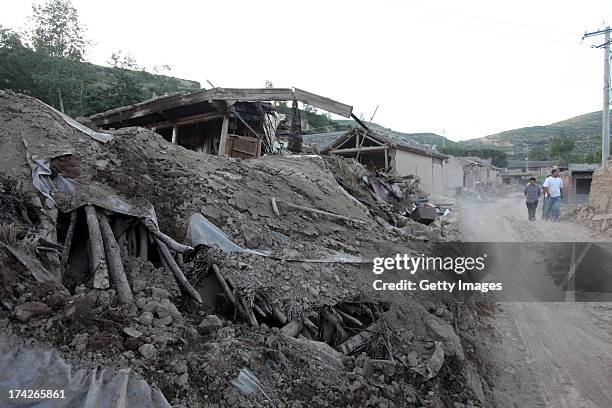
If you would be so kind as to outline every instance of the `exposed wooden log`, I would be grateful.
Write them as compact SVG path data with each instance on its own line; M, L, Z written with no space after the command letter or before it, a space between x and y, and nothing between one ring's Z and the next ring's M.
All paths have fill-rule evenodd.
M148 235L146 227L142 223L138 225L138 234L139 244L138 253L139 257L140 257L146 261L148 261Z
M219 268L216 264L212 264L211 268L216 277L218 282L221 286L225 293L229 301L234 305L236 304L236 300L235 296L229 286L221 272Z
M133 303L133 296L122 262L119 245L118 245L107 217L103 212L98 211L98 219L103 240L109 273L114 287L117 293L118 298L121 304L128 305Z
M78 219L78 209L76 209L71 212L70 218L70 222L64 242L64 247L62 252L60 265L63 272L67 265L70 253L71 247L72 242Z
M373 338L376 333L376 324L372 324L362 331L347 340L343 343L336 347L340 351L344 354L348 355L369 342Z
M364 221L349 217L328 212L311 208L305 207L287 202L283 200L277 200L285 205L285 206L316 214L323 215L332 218L341 219L347 221L358 223L364 223Z
M344 322L349 321L359 327L363 327L363 323L357 319L350 315L337 308L333 309L343 318Z
M273 211L274 212L276 216L280 216L280 213L277 204L276 199L275 197L271 197L271 203Z
M179 126L190 125L195 124L202 123L223 118L223 113L215 111L211 112L206 112L201 114L180 118L173 122L164 122L156 123L155 126L156 129L170 128L174 126L175 124Z
M153 236L161 241L170 249L175 252L184 253L182 254L192 251L193 249L192 247L179 243L172 238L165 234L161 232L155 224L149 219L143 219L142 222Z
M279 323L284 324L288 321L287 317L278 306L273 308L273 313L275 318Z
M90 204L84 206L89 233L91 260L91 269L93 276L93 288L98 289L107 289L110 287L108 271L104 249L103 241L99 223L97 217L95 208Z
M203 303L200 295L187 279L175 261L170 252L167 246L158 238L154 236L154 239L161 257L162 257L165 262L165 266L174 276L179 286L188 294L199 303Z
M294 98L299 101L311 105L329 112L334 113L347 118L352 116L352 107L348 105L335 101L329 98L318 95L296 88L294 90Z
M290 337L295 337L299 334L303 327L302 323L298 320L292 320L292 321L284 325L280 330L280 334Z

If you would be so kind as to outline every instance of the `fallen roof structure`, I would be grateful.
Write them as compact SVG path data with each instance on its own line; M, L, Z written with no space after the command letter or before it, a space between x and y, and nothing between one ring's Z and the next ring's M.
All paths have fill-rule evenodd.
M278 121L273 106L268 102L277 101L299 101L347 118L352 116L352 107L325 97L295 88L259 88L249 89L227 88L215 88L188 93L176 93L155 98L136 104L122 107L96 114L90 117L94 124L105 129L138 126L149 128L160 134L166 139L187 148L209 154L224 155L243 158L257 157L262 153L271 153Z

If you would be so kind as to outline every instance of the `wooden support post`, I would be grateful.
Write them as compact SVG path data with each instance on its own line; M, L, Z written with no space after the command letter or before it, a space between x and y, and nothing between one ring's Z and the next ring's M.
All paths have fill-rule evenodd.
M174 124L172 130L172 142L173 144L177 144L178 142L178 125L176 124Z
M221 156L226 155L227 138L228 134L229 120L229 115L224 115L223 119L220 138L218 155Z
M78 209L76 209L71 212L70 224L69 225L64 243L64 248L62 252L61 259L61 269L63 272L67 265L75 229L78 218Z
M128 305L133 302L133 297L125 271L123 266L119 247L112 230L107 217L102 211L98 211L98 220L100 225L110 278L117 293L118 298L121 304Z
M91 267L93 275L93 288L98 289L106 289L110 288L108 271L105 254L102 235L95 208L90 204L84 206L89 233L91 258Z
M147 230L143 224L139 224L138 229L138 236L139 242L138 255L146 261L148 261L148 235Z
M385 171L387 171L389 167L388 153L388 149L385 149L384 152L385 167Z

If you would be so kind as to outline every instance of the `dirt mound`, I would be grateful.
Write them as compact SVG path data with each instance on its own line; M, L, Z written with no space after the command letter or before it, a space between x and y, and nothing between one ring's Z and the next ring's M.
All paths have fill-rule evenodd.
M479 405L483 386L477 387L464 368L471 357L453 328L461 316L447 299L431 297L427 302L405 293L376 293L372 289L372 273L368 262L317 262L335 257L350 259L428 251L428 243L411 239L397 227L379 219L393 209L364 199L357 180L337 184L338 173L321 157L272 156L249 160L203 155L169 143L156 133L136 127L114 131L108 143L98 142L66 122L60 115L32 98L0 91L0 142L0 169L3 186L0 202L7 211L2 221L17 225L24 232L12 235L0 249L0 325L22 339L55 347L68 361L83 366L131 367L150 383L159 387L170 402L192 406L427 406ZM226 252L204 245L183 249L192 214L201 214L244 251ZM112 227L112 239L102 234L111 285L96 283L97 269L90 273L91 264L101 265L93 253L92 216ZM120 254L119 263L133 300L125 302L114 278L112 253ZM243 368L248 368L260 382L251 393L235 381ZM32 170L49 169L40 179L49 183L50 195L44 198L32 183ZM194 286L203 302L199 303L185 291ZM173 265L188 279L187 285L179 279ZM151 208L158 225L148 226ZM159 248L169 247L167 257ZM32 207L24 203L36 197Z

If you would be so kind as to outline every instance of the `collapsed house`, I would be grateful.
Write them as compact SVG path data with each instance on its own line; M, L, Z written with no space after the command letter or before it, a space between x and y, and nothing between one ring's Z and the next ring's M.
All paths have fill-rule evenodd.
M475 352L463 349L464 338L470 345L480 332L478 306L465 303L456 308L454 298L435 293L424 297L392 291L373 294L370 258L380 255L382 242L390 253L429 253L429 243L415 239L412 228L433 229L408 219L402 228L388 225L373 214L375 209L341 187L324 158L307 156L270 156L255 160L234 160L227 157L207 156L175 145L153 131L135 127L103 132L92 131L39 101L26 96L0 91L0 235L0 388L42 389L67 389L65 405L115 407L119 400L124 407L211 406L415 406L484 405L490 393ZM352 163L341 161L348 169L344 185L360 187ZM0 406L13 405L6 393L0 393Z
M223 88L216 88L189 93L181 92L162 96L139 103L114 109L90 116L92 123L103 129L116 129L133 126L138 126L150 129L161 135L166 140L192 150L206 154L221 155L242 158L253 158L274 151L275 134L279 121L271 101L293 101L297 111L296 100L348 118L352 116L352 107L330 99L298 89L278 88L245 89ZM300 124L298 121L295 133L299 139Z
M490 160L486 160L476 157L463 157L457 158L461 161L463 169L463 186L470 190L476 190L476 186L480 183L486 184L494 186L501 183L501 177L500 175L501 169L491 164Z
M321 154L328 154L354 158L368 168L381 170L399 176L414 176L420 179L419 185L425 192L450 195L455 195L463 186L463 173L461 163L450 156L442 154L435 150L408 139L397 139L379 130L354 128L345 133L334 141L331 145L322 150Z

